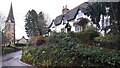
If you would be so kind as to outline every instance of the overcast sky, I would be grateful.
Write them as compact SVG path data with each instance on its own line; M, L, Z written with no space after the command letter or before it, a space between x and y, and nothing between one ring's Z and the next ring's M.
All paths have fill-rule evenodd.
M89 1L87 0L1 0L0 3L0 13L1 13L6 17L7 17L9 12L11 1L13 6L13 11L15 19L16 29L16 39L20 39L23 35L24 36L27 38L24 27L25 23L24 21L26 13L29 12L27 11L33 9L36 10L38 12L42 11L50 16L48 17L52 19L50 20L54 19L54 18L62 13L62 10L63 6L67 5L68 8L71 9L79 5L84 2Z

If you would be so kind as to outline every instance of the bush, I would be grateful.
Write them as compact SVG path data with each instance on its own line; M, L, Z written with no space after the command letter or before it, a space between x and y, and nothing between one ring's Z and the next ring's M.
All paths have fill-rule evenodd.
M19 43L15 44L15 45L19 47L24 46L26 46L26 44L22 44Z
M34 37L29 40L27 45L30 46L35 46L36 44L36 38Z
M27 47L23 50L23 54L22 61L29 63L33 65L42 66L81 66L86 67L87 64L88 67L92 65L94 66L98 65L96 66L107 66L105 65L112 66L119 66L120 62L120 57L119 55L120 53L116 51L110 51L100 48L102 49L86 48L82 46L84 45L73 42L68 42L67 44L69 45L61 45L55 44L47 45L45 44L40 46L32 47L34 46Z
M38 37L33 37L28 43L29 46L37 46L41 45L45 43L45 37L41 36L36 36Z
M115 43L119 43L120 41L120 35L105 35L107 36L100 37L96 37L95 40L100 41L108 42Z
M109 35L101 37L96 37L95 40L96 44L95 42L96 46L98 43L99 45L104 47L107 48L118 49L119 51L120 47L120 44L119 46L120 42L120 35Z
M60 44L65 45L63 44L65 43L71 41L69 42L74 42L86 44L91 44L93 41L95 37L99 36L99 33L96 31L90 30L86 30L88 31L76 32L78 33L72 32L70 32L66 33L62 32L56 35L48 37L46 40L47 42L45 43L51 43ZM64 43L63 43L63 42L64 42Z
M75 37L76 39L77 41L78 39L78 43L80 40L80 43L87 44L91 44L93 42L94 38L99 36L99 32L91 30L86 30L88 31L77 32Z
M119 53L115 51L111 51L109 52L103 49L81 49L79 53L79 55L83 57L88 59L88 61L90 61L94 63L107 64L113 66L118 66L119 63L120 65L120 58Z
M16 48L15 47L15 45L11 44L6 47Z
M34 46L27 47L23 50L22 61L29 63L33 65L44 66L82 66L84 67L89 66L87 67L92 66L107 66L105 65L112 66L119 66L120 64L120 53L116 51L112 50L105 49L92 47L87 47L80 43L83 42L85 44L91 43L91 41L93 41L95 37L99 36L99 33L95 31L83 31L85 32L73 33L75 32L63 33L63 32L46 38L45 41L46 39L46 44L44 44L40 46L36 46L32 47Z
M2 55L8 54L14 52L21 50L20 49L13 47L7 47L3 46L2 49Z
M45 43L45 37L41 36L38 36L36 37L37 41L36 39L36 43L37 47L39 45L41 45Z

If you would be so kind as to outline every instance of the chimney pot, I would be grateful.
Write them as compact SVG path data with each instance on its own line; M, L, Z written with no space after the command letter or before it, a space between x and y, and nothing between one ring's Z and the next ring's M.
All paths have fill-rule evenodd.
M64 5L63 8L64 10Z
M67 8L67 5L64 7Z

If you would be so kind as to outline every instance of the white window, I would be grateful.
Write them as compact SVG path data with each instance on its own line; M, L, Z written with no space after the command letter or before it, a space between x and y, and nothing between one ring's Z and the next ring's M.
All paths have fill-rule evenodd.
M61 31L62 32L66 32L66 28L62 28Z
M75 31L78 32L80 31L80 26L75 26Z

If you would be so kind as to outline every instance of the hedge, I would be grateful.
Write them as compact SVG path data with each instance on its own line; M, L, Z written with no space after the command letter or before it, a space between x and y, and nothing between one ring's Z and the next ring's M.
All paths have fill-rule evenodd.
M106 35L108 36L97 37L93 40L95 40L95 45L99 44L101 46L107 48L115 49L120 50L120 35Z
M120 64L120 52L112 50L111 51L103 49L104 48L97 49L91 48L87 48L82 45L83 44L79 44L72 42L68 42L68 45L62 45L54 44L48 45L44 45L33 47L34 46L27 47L23 50L22 61L23 61L36 66L80 66L82 65L84 67L88 66L88 67L92 65L93 66L106 66L106 65L110 67L118 67Z

